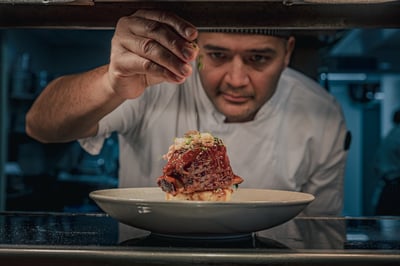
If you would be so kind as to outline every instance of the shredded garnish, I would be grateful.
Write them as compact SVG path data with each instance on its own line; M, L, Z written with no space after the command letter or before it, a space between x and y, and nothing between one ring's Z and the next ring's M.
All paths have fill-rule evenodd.
M173 144L169 148L169 152L162 157L166 160L169 160L174 152L180 150L187 150L197 148L204 150L215 145L224 145L221 139L218 138L209 133L202 133L192 130L194 131L189 131L181 138L175 138Z

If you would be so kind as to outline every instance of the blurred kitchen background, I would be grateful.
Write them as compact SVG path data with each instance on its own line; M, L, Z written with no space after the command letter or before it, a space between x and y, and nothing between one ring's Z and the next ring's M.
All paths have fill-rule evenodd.
M94 203L89 199L88 194L91 190L118 187L118 141L115 135L109 139L100 155L91 156L84 152L76 142L60 144L41 144L25 135L24 122L26 112L36 97L49 81L60 75L84 71L108 62L112 30L52 29L5 29L0 31L0 199L0 210L37 211L63 211L70 212L99 211ZM296 32L297 40L297 48L292 61L292 66L316 80L338 99L343 108L348 126L353 136L347 166L345 180L345 202L344 215L359 216L374 214L373 203L376 199L376 178L373 172L373 163L376 150L379 143L392 127L392 114L395 109L400 107L400 29L353 29L352 30L308 31Z

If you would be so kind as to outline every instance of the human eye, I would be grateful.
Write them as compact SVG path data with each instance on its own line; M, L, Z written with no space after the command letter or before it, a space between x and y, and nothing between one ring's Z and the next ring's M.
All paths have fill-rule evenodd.
M272 63L273 59L273 57L267 54L262 54L258 53L256 54L252 54L248 55L243 59L246 65L253 67L255 69L263 69Z
M250 56L249 57L248 61L254 64L263 64L267 63L270 59L269 57L264 55L259 54L255 54Z
M216 62L222 62L228 59L228 57L226 53L220 52L216 51L218 52L209 52L208 54L211 59Z

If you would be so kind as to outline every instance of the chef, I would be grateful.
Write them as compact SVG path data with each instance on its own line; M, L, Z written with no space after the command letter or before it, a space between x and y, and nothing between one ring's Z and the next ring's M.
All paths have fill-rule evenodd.
M183 136L189 130L208 132L222 139L226 146L233 171L244 179L241 187L288 190L312 193L316 198L303 213L310 215L340 215L343 203L343 180L349 137L341 108L332 96L311 79L288 67L296 40L285 31L260 29L231 29L199 32L194 26L171 13L151 10L139 10L132 15L118 20L113 38L109 64L84 73L63 76L51 82L34 103L26 118L26 130L29 135L43 142L60 142L79 140L83 148L93 155L99 153L105 139L115 132L119 134L120 167L119 172L119 187L139 187L156 186L156 178L160 176L165 162L161 156L167 152L175 137Z

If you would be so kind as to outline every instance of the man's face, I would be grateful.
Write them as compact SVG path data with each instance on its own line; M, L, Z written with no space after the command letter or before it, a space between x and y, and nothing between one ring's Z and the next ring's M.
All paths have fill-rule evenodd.
M261 106L271 98L275 91L281 73L289 63L291 54L294 46L294 38L285 39L270 36L260 35L232 34L224 33L199 33L198 44L200 48L199 56L200 76L204 88L207 95L219 112L226 116L226 122L243 122L252 120Z

